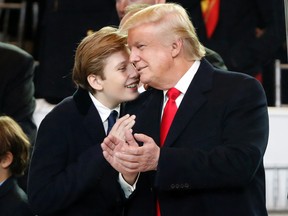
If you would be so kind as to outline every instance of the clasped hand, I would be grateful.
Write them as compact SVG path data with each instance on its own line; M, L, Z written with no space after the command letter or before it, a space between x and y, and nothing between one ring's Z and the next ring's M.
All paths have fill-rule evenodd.
M128 183L133 184L139 172L143 172L157 169L158 161L160 152L160 148L158 146L151 137L147 136L144 134L132 134L132 128L135 123L135 116L127 115L119 119L118 119L108 136L106 137L101 145L105 159L109 162L114 169L121 173L124 178ZM137 141L143 143L142 147L138 145Z

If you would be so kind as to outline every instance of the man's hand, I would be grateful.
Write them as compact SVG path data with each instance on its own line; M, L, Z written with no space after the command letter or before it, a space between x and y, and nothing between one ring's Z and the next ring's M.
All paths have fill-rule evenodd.
M125 130L125 141L118 138L110 134L106 137L101 145L105 159L110 163L112 167L125 176L126 175L136 174L139 172L143 172L157 169L158 162L160 153L160 149L154 141L153 139L143 134L136 134L133 136L130 130ZM143 143L143 146L138 146L136 140Z

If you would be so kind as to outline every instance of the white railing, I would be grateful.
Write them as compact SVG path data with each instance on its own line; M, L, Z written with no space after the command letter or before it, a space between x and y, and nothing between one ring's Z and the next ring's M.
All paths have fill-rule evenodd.
M269 212L274 213L279 212L283 213L286 212L288 216L288 201L287 197L288 191L288 166L286 167L267 167L265 168L266 172L266 205Z

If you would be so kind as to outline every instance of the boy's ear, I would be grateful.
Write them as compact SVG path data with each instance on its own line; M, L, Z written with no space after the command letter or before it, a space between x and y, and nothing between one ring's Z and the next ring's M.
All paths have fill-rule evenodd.
M89 76L88 74L87 80L90 86L94 89L98 91L102 90L103 88L102 83L103 79L99 76L98 75L90 74Z
M6 169L12 164L13 160L13 154L11 152L7 152L0 160L0 166L4 169Z

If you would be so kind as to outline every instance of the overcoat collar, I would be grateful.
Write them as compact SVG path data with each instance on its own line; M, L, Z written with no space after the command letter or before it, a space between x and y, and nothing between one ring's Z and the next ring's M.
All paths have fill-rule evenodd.
M171 126L168 134L164 143L164 147L173 145L173 143L181 133L189 122L193 120L193 117L197 112L205 103L207 100L205 94L206 92L211 90L212 88L213 71L214 71L213 67L207 61L203 59L198 70L189 86L185 95L178 109Z
M84 89L79 87L75 93L74 92L73 98L75 102L77 108L79 112L83 117L83 125L88 133L96 143L98 142L102 142L104 137L106 136L105 130L100 116L98 111L94 105L89 95L88 91Z

